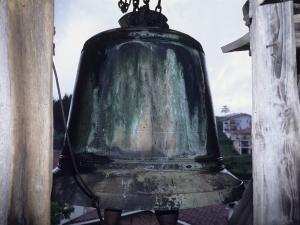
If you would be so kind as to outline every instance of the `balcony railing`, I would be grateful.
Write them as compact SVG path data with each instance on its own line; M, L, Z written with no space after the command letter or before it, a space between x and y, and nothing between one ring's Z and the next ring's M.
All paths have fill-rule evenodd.
M228 125L229 124L238 125L241 123L238 121L231 120L233 121L224 121L224 124Z

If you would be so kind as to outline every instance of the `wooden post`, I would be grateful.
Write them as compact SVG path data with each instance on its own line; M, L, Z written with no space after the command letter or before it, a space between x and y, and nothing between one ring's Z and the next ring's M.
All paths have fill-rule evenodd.
M7 224L16 225L20 224L41 225L50 225L50 207L52 156L52 72L53 20L54 0L0 0L0 84L0 204L0 224Z
M253 203L254 207L253 211L253 224L257 225L268 224L276 225L295 224L300 224L300 113L296 82L296 62L294 32L293 11L293 1L287 1L282 3L259 5L264 0L253 0L252 5L251 44L253 76L253 115L252 119L253 153Z

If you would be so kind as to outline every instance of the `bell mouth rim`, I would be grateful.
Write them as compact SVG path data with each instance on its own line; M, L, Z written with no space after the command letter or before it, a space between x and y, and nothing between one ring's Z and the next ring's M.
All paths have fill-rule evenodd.
M240 199L245 188L242 181L237 178L225 169L218 172L211 172L205 173L198 171L188 172L190 171L134 171L130 170L120 171L113 170L81 175L88 183L95 182L92 188L97 195L101 197L101 205L105 208L117 208L123 210L134 210L138 209L151 210L166 210L194 208L216 205L225 204L236 201ZM75 176L69 175L54 176L53 182L55 187L52 191L52 196L53 200L61 202L67 202L76 205L90 206L90 200L77 185ZM60 192L63 186L65 192Z
M105 161L85 160L75 160L75 164L77 165L79 172L84 173L92 173L103 170L134 170L138 169L151 171L155 170L170 171L189 171L212 172L217 172L221 171L226 168L223 164L223 157L211 158L204 158L201 160L197 160L197 162L195 158L175 158L171 159L165 158L159 157L161 158L135 159L116 159L104 162ZM71 158L67 156L61 155L60 160L57 166L58 169L67 173L73 171L73 167L71 162Z

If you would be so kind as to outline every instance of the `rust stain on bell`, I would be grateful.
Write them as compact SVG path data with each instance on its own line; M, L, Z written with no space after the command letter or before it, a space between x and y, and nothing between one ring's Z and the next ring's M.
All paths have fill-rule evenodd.
M128 209L179 209L221 204L239 199L243 191L242 183L225 170L220 155L215 120L205 62L204 53L200 44L188 35L172 30L155 27L125 27L99 33L86 42L82 51L71 107L68 124L69 133L73 150L84 179L101 198L101 206L105 208ZM64 146L59 164L54 171L52 198L58 201L79 205L90 205L90 201L74 183L74 179L69 170L70 160L67 146ZM124 25L128 16L119 23Z

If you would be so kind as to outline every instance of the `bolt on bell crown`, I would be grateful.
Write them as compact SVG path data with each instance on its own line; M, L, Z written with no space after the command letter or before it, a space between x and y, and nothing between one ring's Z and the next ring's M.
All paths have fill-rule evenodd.
M199 42L185 34L168 29L167 19L163 14L153 11L148 11L142 7L138 12L128 13L119 20L121 28L105 31L94 36L85 43L81 55L68 122L69 134L77 165L85 181L96 194L101 197L101 207L115 209L173 210L223 204L238 200L242 195L244 188L242 183L224 168L220 154L216 127L203 49ZM52 196L53 200L70 204L91 206L90 200L78 186L72 172L68 146L64 145L59 165L53 172L53 185Z

